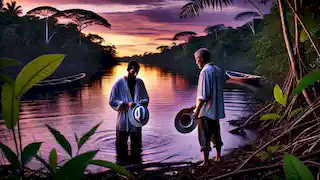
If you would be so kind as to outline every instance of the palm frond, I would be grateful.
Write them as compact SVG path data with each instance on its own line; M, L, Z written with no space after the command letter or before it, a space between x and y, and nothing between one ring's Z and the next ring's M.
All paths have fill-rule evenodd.
M192 1L188 3L181 8L180 13L180 19L184 18L188 18L190 17L192 18L196 16L199 16L200 11L202 11L206 8L211 6L213 10L214 9L218 9L219 6L221 10L223 5L227 6L226 7L230 5L235 1L233 0L190 0Z
M309 14L307 14L304 18L304 22L306 27L310 33L311 37L315 36L316 34L320 32L320 21L319 17L318 19L312 19L311 15ZM302 29L300 36L300 41L303 42L307 41L308 39L308 37L305 31L303 30Z

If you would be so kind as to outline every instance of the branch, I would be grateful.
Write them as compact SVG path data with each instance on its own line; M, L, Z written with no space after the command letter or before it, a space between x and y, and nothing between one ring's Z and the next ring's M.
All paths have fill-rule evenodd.
M305 26L301 19L290 3L289 0L286 0L286 1L290 8L293 12L303 28L307 35L314 48L320 58L320 53L317 48L313 40L312 39L312 38L308 30Z
M137 168L141 169L153 167L167 167L180 165L184 165L197 166L201 164L203 162L201 161L197 162L194 162L196 163L190 162L171 162L165 163L155 162L151 163L141 164L132 165L124 166L125 169L137 169Z

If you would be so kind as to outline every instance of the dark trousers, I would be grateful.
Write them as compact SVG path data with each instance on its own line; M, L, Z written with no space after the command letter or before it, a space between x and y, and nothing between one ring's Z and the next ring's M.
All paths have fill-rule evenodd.
M141 156L142 149L141 128L136 132L129 132L116 130L116 145L117 159L117 163L120 165L137 164L141 163L142 159L142 154ZM130 136L130 155L129 153L128 144L128 140Z
M201 147L201 151L211 151L211 147L210 142L213 142L215 148L221 148L223 145L220 132L220 125L219 120L213 120L206 117L203 117L199 119L198 124L198 134L199 142Z

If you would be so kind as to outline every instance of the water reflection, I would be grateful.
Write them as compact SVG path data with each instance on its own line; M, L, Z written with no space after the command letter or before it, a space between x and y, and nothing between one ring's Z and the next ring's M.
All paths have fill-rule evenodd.
M108 103L110 91L115 80L126 74L126 63L122 63L108 71L99 79L94 81L87 86L80 89L69 91L36 96L22 101L20 118L23 140L24 145L37 141L43 142L41 149L41 154L46 160L52 148L56 148L59 153L59 159L68 157L63 149L56 143L54 138L45 126L47 124L60 131L71 143L74 155L77 147L74 134L76 133L79 137L83 136L88 130L100 122L103 121L96 134L89 139L88 143L83 146L80 152L98 149L100 150L94 159L101 159L108 160L113 162L117 161L115 140L116 142L116 112L110 107ZM174 119L177 112L186 107L189 107L195 103L196 87L188 84L188 81L178 75L174 75L170 73L164 73L160 68L142 65L138 76L144 80L147 89L150 97L150 102L149 106L150 118L147 124L143 127L142 134L141 162L160 161L166 159L166 161L195 160L202 159L196 130L188 134L182 134L177 131L174 126ZM221 121L221 133L224 144L222 154L226 153L228 149L236 147L246 142L250 139L254 138L254 134L249 131L247 138L234 135L227 132L234 128L226 121L237 119L244 114L247 105L255 102L250 99L252 93L233 88L227 88L224 93L226 114L226 118ZM13 148L12 138L11 133L5 129L3 120L0 125L1 142ZM214 150L210 155L214 155Z

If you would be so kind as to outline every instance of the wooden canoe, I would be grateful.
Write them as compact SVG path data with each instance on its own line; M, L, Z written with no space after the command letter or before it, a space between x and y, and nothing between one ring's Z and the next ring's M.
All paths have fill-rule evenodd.
M226 70L226 74L230 79L240 81L248 82L250 83L255 82L259 82L262 78L262 76L255 75L243 73L241 72L232 71Z

